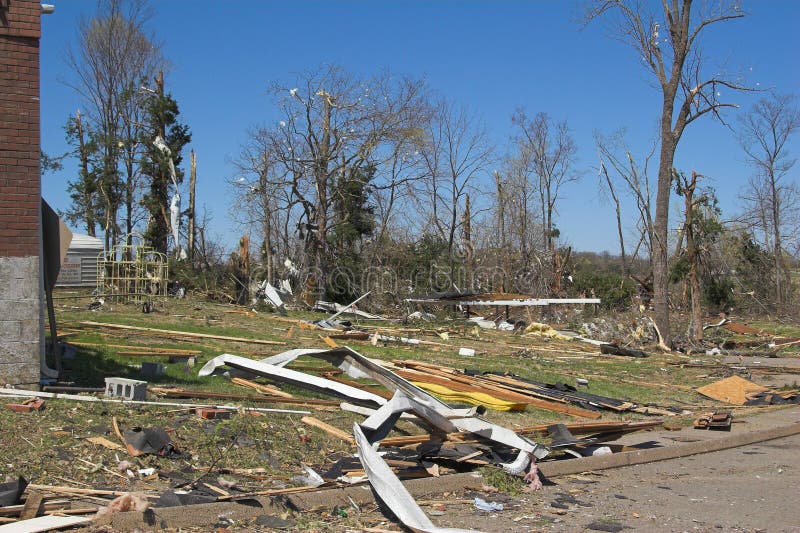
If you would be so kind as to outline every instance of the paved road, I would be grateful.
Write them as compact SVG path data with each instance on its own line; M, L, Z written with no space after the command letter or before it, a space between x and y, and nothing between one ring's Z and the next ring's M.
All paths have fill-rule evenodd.
M624 531L705 532L730 531L800 532L800 514L795 510L800 493L800 434L732 449L654 463L600 471L593 474L556 478L541 491L516 498L518 505L508 505L506 510L488 515L463 509L460 516L444 516L434 520L438 526L481 528L485 531L552 531L565 532L592 531L589 525L609 531L624 527ZM680 445L669 438L678 435L706 439L800 421L800 409L791 408L772 412L735 424L731 434L688 429L677 433L659 432L627 436L626 440L641 439L645 435L659 441Z

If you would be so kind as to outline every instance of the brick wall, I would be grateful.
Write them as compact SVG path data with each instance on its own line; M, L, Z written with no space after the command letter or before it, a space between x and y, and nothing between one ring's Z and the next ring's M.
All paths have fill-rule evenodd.
M39 75L40 1L28 0L0 0L0 385L9 384L33 387L38 383L42 324L39 272L40 196L39 152L40 148Z

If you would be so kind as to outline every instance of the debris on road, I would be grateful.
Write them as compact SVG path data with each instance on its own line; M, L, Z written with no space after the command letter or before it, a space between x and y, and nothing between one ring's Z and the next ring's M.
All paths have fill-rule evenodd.
M732 411L713 411L715 412L703 413L701 414L695 419L693 427L696 429L713 429L730 431L733 418Z

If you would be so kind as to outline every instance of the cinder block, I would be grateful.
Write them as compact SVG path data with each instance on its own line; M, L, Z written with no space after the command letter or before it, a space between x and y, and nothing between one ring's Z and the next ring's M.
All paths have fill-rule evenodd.
M140 375L143 377L147 377L160 376L164 374L164 365L160 363L142 362L140 369Z
M105 395L109 397L115 397L129 400L142 401L146 400L147 382L143 381L123 378L110 378L105 378L106 385Z

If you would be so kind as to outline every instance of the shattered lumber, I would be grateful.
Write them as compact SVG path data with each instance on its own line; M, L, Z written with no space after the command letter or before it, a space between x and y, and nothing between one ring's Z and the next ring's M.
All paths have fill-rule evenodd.
M129 493L129 491L120 491L96 489L91 489L62 486L43 485L37 484L28 484L28 490L35 490L59 494L72 495L107 496L121 496ZM158 498L158 496L150 495L144 495L148 498Z
M233 377L230 381L235 384L253 389L266 395L279 396L285 398L292 398L294 396L279 389L251 381L243 378Z
M42 509L44 513L50 513L54 512L65 513L72 511L69 507L71 501L63 499L62 500L52 501L43 503ZM0 517L7 517L18 516L26 505L24 504L19 504L0 507ZM86 511L86 513L97 512L96 508L91 509L77 510L80 511ZM82 513L74 513L78 515Z
M300 420L304 423L322 430L329 434L345 441L352 445L356 444L353 437L341 430L316 418L309 416L305 416Z
M96 327L105 327L114 329L118 329L147 332L166 335L219 340L244 343L271 345L285 345L285 342L237 337L209 334L152 328L109 323L104 323L89 321L81 321L80 324Z

